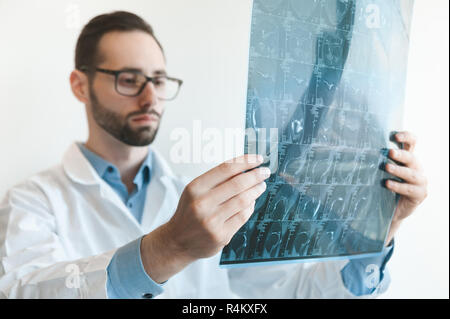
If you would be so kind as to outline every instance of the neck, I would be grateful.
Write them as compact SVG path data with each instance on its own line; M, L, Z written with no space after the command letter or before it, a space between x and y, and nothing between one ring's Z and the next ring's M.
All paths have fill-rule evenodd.
M88 149L114 165L119 170L122 181L127 187L129 191L134 187L133 181L141 165L147 156L148 154L148 147L139 147L127 145L116 139L107 133L105 132L97 132L100 134L89 134L88 140L86 141L85 146Z

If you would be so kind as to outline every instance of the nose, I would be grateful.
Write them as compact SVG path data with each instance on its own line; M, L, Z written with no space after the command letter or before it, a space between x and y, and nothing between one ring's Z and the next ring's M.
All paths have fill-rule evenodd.
M142 108L149 107L156 105L158 101L156 90L152 82L147 82L139 97L140 100L139 103Z

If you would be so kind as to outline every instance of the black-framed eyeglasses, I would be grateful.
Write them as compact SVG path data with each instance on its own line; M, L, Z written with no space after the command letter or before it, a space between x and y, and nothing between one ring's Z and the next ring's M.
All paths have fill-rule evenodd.
M125 96L134 97L140 95L148 82L151 82L154 86L157 98L161 100L168 101L175 99L179 92L183 81L175 78L164 75L157 75L153 77L146 76L146 75L139 71L129 70L111 70L100 68L95 68L95 71L116 76L115 77L115 88L118 93ZM83 66L80 70L84 72L89 70Z

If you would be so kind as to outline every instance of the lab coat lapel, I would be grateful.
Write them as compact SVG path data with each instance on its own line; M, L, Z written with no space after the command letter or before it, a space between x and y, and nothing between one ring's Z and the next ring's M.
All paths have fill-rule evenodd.
M71 180L77 183L87 186L97 186L90 189L100 192L98 197L110 202L119 210L119 214L114 214L114 212L108 212L108 218L120 219L122 224L127 226L131 234L143 234L141 226L131 214L116 192L102 179L98 175L87 159L83 155L76 144L74 142L66 153L63 159L63 166L66 173Z
M136 219L131 213L120 198L118 194L105 182L102 179L100 187L100 193L102 198L110 202L119 209L122 211L120 215L125 217L127 221L133 229L133 231L137 231L142 232L141 226Z
M174 212L178 201L178 193L174 186L172 181L175 176L160 154L152 148L150 148L152 156L152 175L147 190L146 200L144 208L144 212L141 225L144 232L147 233L153 230L170 219Z

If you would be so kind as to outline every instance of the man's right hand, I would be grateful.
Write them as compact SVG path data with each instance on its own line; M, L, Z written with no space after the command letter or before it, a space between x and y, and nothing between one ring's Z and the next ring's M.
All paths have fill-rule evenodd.
M229 243L233 236L247 221L253 212L256 199L265 191L266 187L264 180L270 176L270 169L263 167L253 169L263 163L260 156L248 154L223 163L195 179L187 185L182 194L175 213L170 221L144 237L141 243L141 254L144 267L149 276L156 282L164 282L195 260L213 256Z

